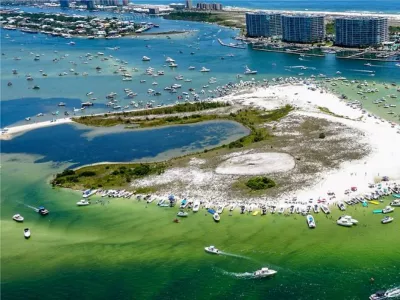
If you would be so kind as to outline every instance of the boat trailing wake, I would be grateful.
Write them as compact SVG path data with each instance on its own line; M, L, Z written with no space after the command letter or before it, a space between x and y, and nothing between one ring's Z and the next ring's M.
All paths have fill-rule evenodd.
M400 287L394 287L396 288L389 289L386 291L387 295L386 297L389 298L396 298L400 297Z

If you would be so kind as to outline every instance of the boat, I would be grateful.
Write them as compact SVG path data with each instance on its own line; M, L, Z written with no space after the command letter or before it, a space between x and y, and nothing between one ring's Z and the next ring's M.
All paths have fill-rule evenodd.
M259 212L258 210L254 211L252 214L253 216L257 216Z
M40 206L37 211L40 215L44 215L43 216L48 214L50 212L42 206Z
M166 62L170 63L174 63L176 61L170 57L167 57L166 60Z
M394 211L394 208L390 206L386 206L382 211L383 214L389 213Z
M276 274L277 272L277 271L269 269L270 268L263 267L262 269L258 270L253 273L254 278L263 278L272 276Z
M58 106L64 106L67 105L63 102L59 102Z
M257 74L257 71L256 70L252 70L248 68L248 65L247 67L246 65L244 74L247 75L253 75Z
M346 209L346 207L344 203L342 202L338 202L337 204L338 208L342 211L345 211Z
M90 202L85 199L82 199L76 203L78 207L79 206L86 206L90 204Z
M309 228L315 228L316 226L315 221L312 215L307 215L306 217L307 223Z
M369 297L370 300L383 300L391 298L397 298L399 295L399 290L398 288L394 288L386 291L385 290L381 290L376 292Z
M29 228L25 228L24 231L24 237L27 239L29 239L31 235L30 229Z
M219 214L223 214L222 213L224 209L224 205L219 205L216 212Z
M144 56L142 57L142 61L149 61L152 59L148 58L150 57Z
M168 66L172 68L178 67L178 64L171 62Z
M201 72L210 72L210 69L208 69L204 67L202 67L200 71Z
M321 210L326 214L330 214L330 210L328 206L324 204L321 205Z
M191 70L195 70L195 67L193 66L189 66L189 68L187 69Z
M210 245L212 246L206 247L204 249L207 253L216 254L218 254L216 255L220 254L220 251L214 246Z
M218 213L214 213L213 216L214 221L219 222L220 220L220 215Z
M386 224L391 222L395 219L394 218L389 216L385 216L381 221L382 224Z
M394 207L398 206L396 207L400 206L400 200L395 200L391 202L390 201L390 206L396 206Z
M17 222L23 222L24 218L19 214L16 214L11 218Z
M188 213L187 212L179 211L177 214L178 217L187 217L188 215Z
M188 201L185 199L184 198L181 202L180 209L181 207L181 209L186 207L188 205Z
M90 189L86 190L83 192L83 198L88 198L97 193L97 189L92 190Z
M199 210L200 206L200 202L199 201L195 201L194 204L193 208L193 212L197 212Z
M165 201L165 199L160 199L157 203L158 206L161 206Z
M337 220L337 224L341 226L348 227L350 227L354 224L351 221L346 218L341 217Z
M358 220L354 219L350 216L349 215L345 215L340 218L344 218L346 219L352 223L354 225L358 224Z

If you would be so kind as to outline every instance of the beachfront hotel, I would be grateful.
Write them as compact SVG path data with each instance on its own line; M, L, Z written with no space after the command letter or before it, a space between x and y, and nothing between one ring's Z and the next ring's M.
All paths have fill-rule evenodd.
M325 33L324 16L308 15L282 15L282 37L283 41L294 43L309 43L322 42L325 37Z
M389 40L388 19L383 17L361 17L341 17L335 19L335 30L336 32L335 45L347 47L366 47L379 45Z
M277 14L261 12L250 12L246 14L246 25L247 35L250 37L263 37L280 36L282 35L281 14Z

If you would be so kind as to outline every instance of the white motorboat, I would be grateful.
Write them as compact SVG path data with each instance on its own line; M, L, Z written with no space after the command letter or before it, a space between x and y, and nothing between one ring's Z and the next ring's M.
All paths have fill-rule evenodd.
M187 212L179 211L177 214L178 217L187 217L188 215L188 213Z
M82 199L76 203L78 207L79 206L86 206L90 204L90 202L85 199Z
M400 206L400 200L395 200L391 202L390 201L390 206L396 206L394 207L398 206L396 207Z
M214 221L219 222L220 220L220 215L218 213L214 213L213 216Z
M345 215L340 218L344 218L351 222L353 225L357 225L358 224L358 220L354 219L350 216L349 215Z
M383 300L391 298L396 298L396 300L400 293L400 289L398 288L391 288L393 289L385 290L387 291L383 290L378 291L370 296L369 299L372 300Z
M320 206L322 211L326 214L330 214L330 210L328 206L324 204L323 204Z
M307 223L309 228L315 228L316 226L314 218L312 215L307 215L306 217Z
M342 211L345 211L346 209L346 207L344 203L342 202L338 202L337 204L338 208Z
M24 220L24 219L20 214L16 214L11 218L17 222L23 222Z
M394 211L394 208L390 206L386 206L382 211L382 213L385 213L383 214L389 213Z
M29 239L31 235L30 229L29 228L25 228L24 231L24 237L27 239Z
M276 274L277 272L277 271L269 269L270 268L263 267L263 268L254 272L253 275L256 278L263 278L272 276Z
M389 216L385 216L381 221L382 224L386 224L391 222L395 219L394 218Z
M350 227L354 224L349 220L345 218L341 217L337 220L337 224L341 226L348 227Z
M236 208L237 204L235 203L234 203L230 205L229 211L232 211Z
M252 70L248 68L248 65L247 67L246 65L244 74L247 75L253 75L257 74L257 71L256 70Z
M193 207L193 212L198 212L200 207L200 202L199 201L195 201Z
M200 71L201 72L210 72L210 69L208 69L204 67L202 67Z
M216 254L220 254L220 251L218 249L211 245L212 246L206 247L204 248L207 253Z
M97 193L97 189L92 190L90 189L86 190L83 192L83 198L88 198Z
M142 57L142 61L149 61L152 59L148 58L150 57L144 56Z
M167 57L166 60L166 62L170 63L174 63L176 61L170 57Z
M168 66L171 68L179 67L178 66L178 64L171 62Z
M219 205L216 212L219 214L223 214L222 213L224 209L224 205Z
M191 70L195 70L195 67L193 66L189 66L189 68L187 69Z
M314 214L315 213L319 213L320 209L319 205L317 204L316 203L313 207Z
M165 201L165 199L160 199L157 203L158 206L161 206Z
M147 203L149 203L153 202L155 198L154 197L150 197L149 199L148 197Z

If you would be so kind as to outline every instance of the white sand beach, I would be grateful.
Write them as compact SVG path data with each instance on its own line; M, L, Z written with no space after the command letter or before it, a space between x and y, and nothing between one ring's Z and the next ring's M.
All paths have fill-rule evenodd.
M350 138L360 139L371 148L370 154L360 160L347 161L340 164L339 168L327 171L322 170L313 176L313 184L302 188L290 194L282 194L276 199L269 199L285 206L284 201L296 197L301 201L308 202L312 198L316 204L317 199L328 198L328 191L335 193L336 197L331 202L348 199L350 197L373 191L368 185L381 180L383 176L388 176L391 182L400 183L400 129L399 125L377 118L362 113L361 109L355 109L347 105L335 95L318 89L314 91L309 86L302 84L295 85L281 85L255 89L247 93L240 93L219 99L219 101L227 101L247 106L263 108L270 110L288 104L295 106L296 110L291 112L289 116L309 116L339 123L356 130L361 133ZM149 186L157 184L167 184L173 193L178 193L201 199L212 199L217 202L232 201L240 201L244 199L227 199L227 195L224 191L224 186L238 178L238 176L247 174L244 165L238 166L236 160L241 161L243 157L248 161L257 163L260 159L259 153L253 154L247 150L231 154L227 158L229 163L224 163L215 170L204 168L204 162L197 159L185 167L170 169L163 174L136 181L132 185L139 186ZM270 164L287 166L286 171L290 172L291 167L287 160L278 155ZM173 185L178 180L186 186L185 190L174 190ZM342 117L327 114L322 112L318 107L326 107L333 113ZM357 191L347 195L344 193L352 187L357 187ZM266 160L274 159L274 155L261 155ZM262 166L258 166L255 174L261 174ZM258 201L265 200L264 196L263 199L249 199L249 201ZM267 167L263 174L270 174ZM354 143L356 148L359 144Z

